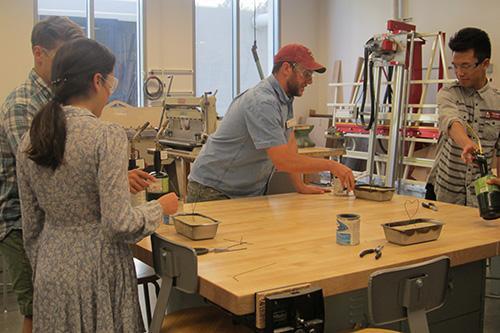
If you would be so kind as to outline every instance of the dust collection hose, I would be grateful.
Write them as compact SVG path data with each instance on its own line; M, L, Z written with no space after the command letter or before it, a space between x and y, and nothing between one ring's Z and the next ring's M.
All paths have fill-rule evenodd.
M152 100L156 100L160 99L163 95L164 89L164 85L162 81L159 77L155 75L150 75L152 76L147 77L144 83L143 87L144 93L148 99ZM149 86L150 82L156 82L157 86L157 90L152 92L149 90Z
M370 56L373 50L373 37L365 43L364 52L363 80L362 88L363 92L360 108L356 108L356 112L355 117L357 119L359 118L365 130L370 130L374 122L375 106L375 92L373 70L374 64L372 60L370 60ZM366 103L366 98L368 91L368 83L370 87L371 109L370 116L370 120L367 126L365 127L364 115L363 114Z
M363 126L365 125L363 113L366 101L367 81L368 62L369 60L370 50L368 46L369 41L365 44L364 53L363 78L362 91L362 98L360 108L356 108L355 119L360 119Z
M373 70L374 65L373 61L369 61L369 84L370 90L371 108L370 119L369 123L367 127L365 127L365 130L370 130L372 127L375 120L375 112L376 104L375 106L376 101L375 96L374 77Z

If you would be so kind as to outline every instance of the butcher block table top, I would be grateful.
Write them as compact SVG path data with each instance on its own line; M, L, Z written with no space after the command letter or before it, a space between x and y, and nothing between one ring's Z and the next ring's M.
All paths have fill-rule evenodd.
M247 250L221 253L210 253L198 257L199 294L238 316L255 312L255 292L304 283L308 283L322 288L325 297L367 287L369 274L376 270L419 262L441 255L450 256L452 267L498 255L500 238L500 220L487 222L481 219L477 209L437 202L438 212L423 208L415 198L395 195L391 201L377 202L349 197L338 197L331 194L307 195L294 193L280 195L196 203L195 211L221 221L216 237L210 240L194 241L176 233L172 225L161 225L157 232L168 239L194 247L226 247L242 240ZM439 239L435 241L406 246L397 245L386 242L381 224L408 219L408 214L413 218L432 218L445 223ZM344 246L336 244L336 215L341 213L353 213L361 215L361 243L355 246ZM134 255L152 266L151 244L149 237L134 245ZM382 256L378 261L371 255L360 258L359 251L385 243ZM184 205L184 212L191 212L192 205Z

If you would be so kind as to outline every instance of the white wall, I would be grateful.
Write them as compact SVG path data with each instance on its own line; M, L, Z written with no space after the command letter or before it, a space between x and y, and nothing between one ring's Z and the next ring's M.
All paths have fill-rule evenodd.
M324 40L319 32L324 28L321 26L322 20L317 19L323 15L321 11L323 0L281 0L281 45L292 43L300 43L310 48L316 60L323 65L329 67L325 52L321 52ZM309 114L309 110L313 109L317 110L324 106L319 104L318 94L322 85L324 80L319 75L315 75L312 86L306 87L303 96L295 99L294 106L295 116L305 118Z
M443 0L439 1L423 0L407 0L408 16L413 18L413 23L417 25L417 29L423 31L444 31L447 35L446 43L452 35L461 28L468 27L477 27L487 32L490 38L492 45L492 63L500 65L500 33L498 23L498 14L500 11L500 1L496 0L479 0L471 2L458 2L454 0ZM500 68L494 68L493 81L497 87L500 87ZM449 59L451 59L451 51L447 48L447 54Z
M146 69L160 68L165 69L193 69L193 5L192 1L182 0L151 0L145 2L146 24ZM321 21L317 18L324 14L321 9L324 0L282 0L281 7L281 41L282 45L296 42L304 44L310 48L318 61L328 67L328 60L325 52L319 52L324 48L323 41L318 31L322 31ZM319 104L318 93L327 80L319 77L313 84L306 89L304 96L296 99L295 106L296 115L305 117L311 109L317 109L324 106ZM174 80L173 91L191 89L189 77L182 78L178 76Z
M193 0L148 0L144 1L145 11L145 69L193 70L193 18ZM183 76L177 75L174 79L172 91L190 91L194 90L192 76Z
M26 79L33 64L31 49L30 39L33 22L33 0L17 0L15 1L0 1L0 39L3 43L0 65L0 104L2 104L5 98L12 90Z
M344 81L352 81L357 57L362 56L364 43L374 34L386 32L386 21L392 17L392 0L322 0L324 8L328 18L322 27L326 32L323 37L323 44L328 45L323 56L327 58L330 66L336 60L342 60ZM446 44L451 35L462 27L473 26L483 29L489 34L492 44L492 62L496 63L496 59L500 59L500 32L498 28L498 13L500 9L500 0L483 0L470 2L451 0L404 0L405 7L404 16L413 18L411 23L416 24L418 32L429 32L444 31L447 35ZM328 99L327 94L328 89L326 83L318 93L319 104L324 106ZM500 87L500 70L494 70L493 82ZM447 49L448 64L452 53ZM454 73L449 74L454 78Z

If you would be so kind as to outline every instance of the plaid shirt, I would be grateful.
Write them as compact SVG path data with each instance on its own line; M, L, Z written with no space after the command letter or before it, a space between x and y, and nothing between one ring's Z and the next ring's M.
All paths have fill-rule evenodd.
M33 70L31 70L28 79L8 96L0 109L0 224L0 242L12 229L21 229L21 213L19 196L16 177L16 154L18 145L23 135L29 128L34 115L51 99L52 94L48 86L38 74Z

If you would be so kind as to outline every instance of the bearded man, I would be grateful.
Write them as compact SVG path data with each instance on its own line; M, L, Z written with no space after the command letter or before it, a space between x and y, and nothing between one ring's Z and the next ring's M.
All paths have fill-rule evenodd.
M310 50L305 46L298 44L289 44L282 47L274 57L274 66L271 75L234 99L216 132L210 136L193 165L189 178L187 202L195 202L264 195L271 177L275 170L288 173L297 192L305 194L324 193L324 189L304 184L301 174L325 171L329 171L340 179L341 183L351 191L354 186L354 179L351 169L335 161L299 155L293 131L294 122L293 102L295 97L301 97L306 86L312 83L314 72L324 73L326 68L316 62Z

